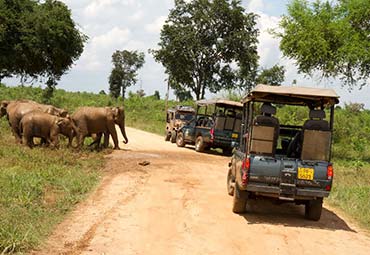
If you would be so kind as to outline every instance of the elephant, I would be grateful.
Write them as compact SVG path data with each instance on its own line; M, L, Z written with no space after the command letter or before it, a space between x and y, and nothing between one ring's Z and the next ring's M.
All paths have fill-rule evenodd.
M29 100L3 100L2 102L1 100L0 107L0 118L1 118L6 115L7 115L7 108L9 104L12 104L10 105L21 102L24 103L36 103L35 101Z
M24 115L20 122L20 130L23 136L23 143L27 145L31 148L34 146L33 139L34 137L38 137L42 139L53 148L59 148L59 134L63 134L65 136L69 138L69 144L71 144L72 140L76 133L77 129L70 117L60 117L56 116L37 110L35 110Z
M84 142L85 137L95 133L99 139L99 144L102 133L106 134L105 135L105 143L107 146L109 134L111 135L114 142L114 149L120 149L118 143L117 133L115 127L115 123L119 126L122 134L125 140L124 143L127 144L128 140L125 129L125 113L123 107L81 107L72 115L72 119L77 127L78 129L77 139L78 141L78 148L81 148Z
M8 118L9 123L11 127L17 143L22 143L22 141L20 133L19 124L24 115L31 112L36 110L44 112L53 115L61 117L67 117L68 113L66 110L57 108L51 105L46 105L40 104L36 102L28 100L18 100L16 101L12 101L8 102L8 104L4 103L4 109L6 109L6 113ZM1 111L4 111L2 107ZM5 105L6 104L6 108Z

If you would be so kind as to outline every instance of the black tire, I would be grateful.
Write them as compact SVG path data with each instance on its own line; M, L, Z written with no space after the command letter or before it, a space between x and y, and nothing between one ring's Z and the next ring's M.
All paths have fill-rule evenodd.
M171 135L171 133L167 131L166 130L165 141L170 141Z
M184 136L182 132L178 132L176 140L176 145L179 147L185 147L185 143Z
M223 154L226 156L232 156L233 154L233 148L223 148Z
M247 199L242 195L245 195L241 193L244 191L240 191L237 185L237 183L235 186L233 200L233 204L232 211L235 213L245 213L246 211Z
M313 200L307 201L307 203L305 205L305 218L309 220L316 221L320 220L321 215L322 211L322 203L323 203L322 199L316 199L318 200Z
M196 139L195 144L195 150L198 152L204 152L205 148L205 144L202 136L198 136Z
M227 179L227 191L230 196L233 196L235 187L235 178L236 177L232 176L232 169L230 168L228 172Z
M171 134L171 135L170 139L171 143L176 143L177 132L176 131L172 131Z

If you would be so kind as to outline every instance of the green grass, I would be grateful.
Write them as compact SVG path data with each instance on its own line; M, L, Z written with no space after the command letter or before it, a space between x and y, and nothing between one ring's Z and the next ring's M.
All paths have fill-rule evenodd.
M357 161L341 161L337 160L336 162L334 176L334 185L328 200L330 204L341 209L357 221L364 227L370 231L370 164Z
M103 167L104 162L102 153L83 152L77 153L67 149L53 150L41 148L30 149L24 146L16 145L6 122L3 118L0 122L0 237L0 252L23 252L35 247L44 240L56 224L62 220L64 215L77 203L82 200L85 196L98 182L100 174L99 170Z

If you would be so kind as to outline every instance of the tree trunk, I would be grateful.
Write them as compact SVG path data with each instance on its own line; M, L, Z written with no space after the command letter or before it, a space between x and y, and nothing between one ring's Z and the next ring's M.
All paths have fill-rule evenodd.
M124 102L125 98L125 88L126 87L122 86L122 99Z

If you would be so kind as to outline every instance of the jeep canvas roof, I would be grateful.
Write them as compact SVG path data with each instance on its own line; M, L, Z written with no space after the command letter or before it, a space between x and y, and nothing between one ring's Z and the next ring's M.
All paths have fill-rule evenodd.
M211 100L200 100L195 103L200 106L215 105L217 104L218 105L232 106L237 107L243 107L243 105L239 102L223 99L213 99Z
M318 106L323 105L327 106L334 105L339 103L339 97L333 89L327 89L306 87L286 86L274 86L259 84L246 96L242 100L243 103L250 101L266 102L297 105L309 105Z

